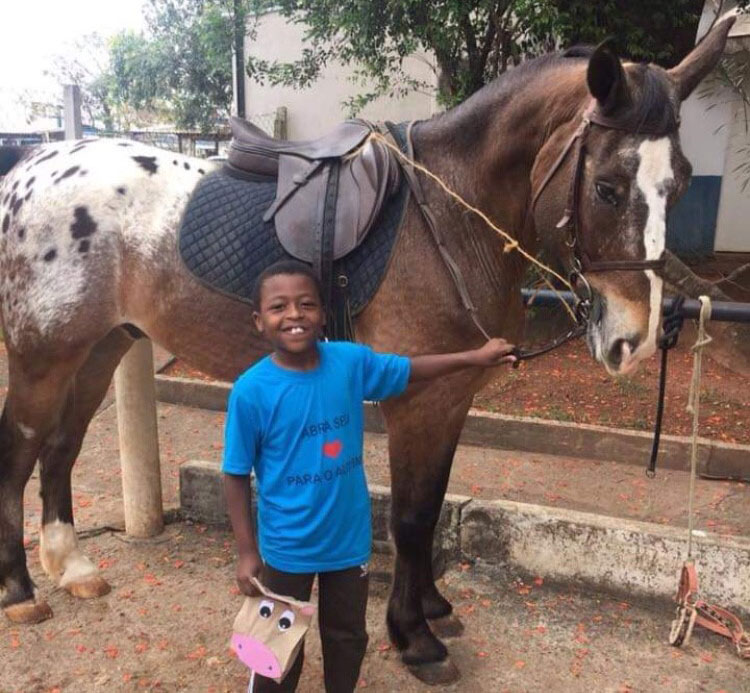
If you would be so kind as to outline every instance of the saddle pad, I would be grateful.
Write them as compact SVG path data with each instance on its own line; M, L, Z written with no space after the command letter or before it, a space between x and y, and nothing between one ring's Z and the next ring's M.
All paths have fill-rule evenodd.
M225 168L204 176L198 184L185 209L178 233L178 249L184 265L193 276L212 289L249 303L256 278L267 266L284 259L293 259L283 248L277 237L273 221L263 222L263 214L276 197L276 179L244 176ZM404 214L409 194L408 186L403 176L398 191L387 201L379 218L360 246L334 263L334 284L343 283L342 276L347 278L348 313L353 317L362 311L375 294L385 273ZM392 127L401 147L405 146L405 123Z

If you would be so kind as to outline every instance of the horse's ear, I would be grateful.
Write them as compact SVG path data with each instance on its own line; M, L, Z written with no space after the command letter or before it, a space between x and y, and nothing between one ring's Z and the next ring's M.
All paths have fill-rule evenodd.
M614 52L611 41L607 40L597 46L589 60L587 75L587 81L589 90L596 99L603 114L611 113L621 106L626 105L629 101L629 95L626 77L618 56Z
M736 16L731 16L720 21L678 65L668 71L676 86L680 100L686 99L704 77L710 72L720 59L724 50L729 32L736 20Z

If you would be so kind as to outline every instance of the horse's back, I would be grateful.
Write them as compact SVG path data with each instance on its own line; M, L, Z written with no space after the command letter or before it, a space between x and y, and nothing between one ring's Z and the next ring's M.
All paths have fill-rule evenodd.
M125 320L128 292L123 290L122 281L135 275L143 284L165 252L174 255L175 231L183 208L206 167L206 163L130 141L92 140L67 141L42 146L22 156L8 154L8 163L16 158L7 175L0 179L0 303L8 339L19 342L25 332L47 335L64 328L86 332L86 324L99 325L102 332Z

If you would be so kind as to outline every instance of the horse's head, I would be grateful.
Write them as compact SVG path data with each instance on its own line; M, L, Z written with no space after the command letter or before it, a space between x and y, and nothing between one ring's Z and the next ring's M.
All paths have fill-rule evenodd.
M692 169L681 149L678 130L680 104L720 59L733 19L723 21L677 66L669 71L653 65L623 64L605 43L590 53L585 71L588 105L583 116L578 105L575 118L551 136L538 158L532 177L535 188L535 221L540 238L555 238L555 251L570 264L586 292L590 284L592 305L586 340L593 355L613 374L628 373L655 351L661 327L662 280L659 273L665 247L667 213L687 187ZM567 98L582 103L583 92L580 87ZM559 222L562 209L567 211Z

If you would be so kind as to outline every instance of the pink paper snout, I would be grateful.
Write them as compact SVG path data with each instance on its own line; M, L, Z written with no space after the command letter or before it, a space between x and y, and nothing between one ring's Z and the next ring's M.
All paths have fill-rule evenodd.
M271 678L278 678L281 674L281 669L279 661L270 648L258 640L247 635L233 633L231 640L232 646L239 659L248 667L260 675Z

